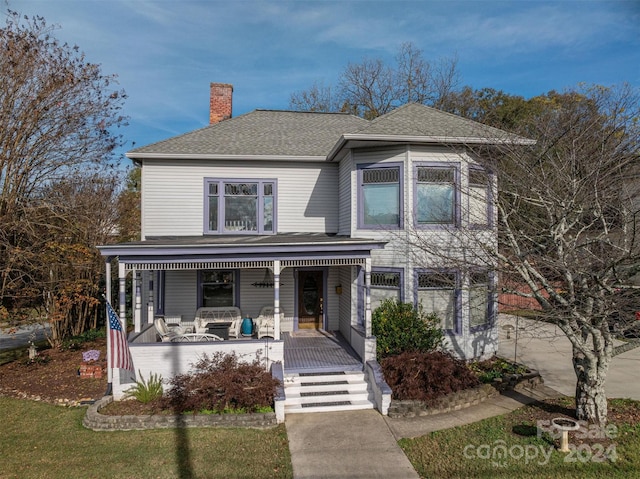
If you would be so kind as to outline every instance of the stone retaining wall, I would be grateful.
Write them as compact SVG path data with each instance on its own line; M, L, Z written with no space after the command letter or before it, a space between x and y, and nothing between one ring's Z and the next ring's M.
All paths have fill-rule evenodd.
M184 427L233 427L256 428L268 428L276 426L276 413L233 414L211 415L194 415L190 414L180 415L119 416L103 415L98 411L114 400L112 396L107 396L89 406L82 424L87 428L96 431L125 430L139 430Z
M429 406L422 401L412 400L398 400L392 399L388 412L389 418L412 417L441 414L466 408L478 404L507 390L534 389L543 382L538 372L532 370L524 374L514 374L500 381L496 381L492 384L484 384L478 387L456 392L437 399L435 405Z

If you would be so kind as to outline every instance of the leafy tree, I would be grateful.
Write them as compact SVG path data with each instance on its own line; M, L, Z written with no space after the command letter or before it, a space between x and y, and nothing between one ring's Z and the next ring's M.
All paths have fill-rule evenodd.
M504 145L476 150L474 157L497 176L498 241L496 245L487 238L486 232L464 228L452 228L447 231L456 239L443 246L414 233L412 241L418 254L434 254L453 267L462 267L468 263L497 265L501 281L507 292L533 299L537 305L536 314L542 319L557 325L572 344L574 369L576 374L577 418L604 424L607 418L607 406L604 385L613 350L613 323L618 320L618 312L635 288L633 281L640 259L637 231L640 202L638 180L640 133L640 103L637 91L624 85L610 88L600 86L584 87L562 93L552 92L530 100L533 105L519 127L538 142L530 147ZM511 285L525 286L510 289Z
M384 114L405 103L416 102L439 107L441 101L455 89L458 81L457 58L445 58L430 62L423 58L423 52L411 43L403 43L400 48L395 59L395 65L389 65L382 59L363 59L361 63L349 63L340 76L337 87L315 83L308 89L291 94L290 108L297 110L327 112L349 112L368 119L372 119Z
M109 202L115 190L112 183L105 189L101 189L113 180L107 170L115 166L114 150L122 144L122 137L114 133L119 127L126 125L126 118L119 114L126 94L113 88L116 77L103 75L98 65L88 62L78 48L60 43L42 17L22 17L16 12L8 11L4 28L0 29L0 132L0 267L0 304L5 308L43 306L48 304L56 274L55 264L64 262L65 251L75 258L69 263L75 266L82 248L91 248L104 232L107 219L103 217L103 204L87 204L88 197L97 193Z
M129 170L126 180L126 184L124 190L119 194L117 202L118 218L118 237L120 241L132 241L140 239L141 212L140 210L141 200L140 196L141 174L141 167L135 166Z
M461 90L450 92L443 98L439 105L441 109L488 125L512 131L520 130L524 119L530 117L537 103L535 100L527 101L523 97L509 94L502 91L489 88L474 90L468 85Z
M117 187L119 180L118 176L93 175L85 177L77 176L69 180L54 182L42 192L44 200L38 210L42 217L41 239L44 248L35 256L30 269L35 273L30 284L43 295L42 308L51 326L50 343L58 347L65 338L82 334L88 328L97 328L99 314L102 310L100 305L101 280L105 263L94 245L115 241L118 237L118 192Z

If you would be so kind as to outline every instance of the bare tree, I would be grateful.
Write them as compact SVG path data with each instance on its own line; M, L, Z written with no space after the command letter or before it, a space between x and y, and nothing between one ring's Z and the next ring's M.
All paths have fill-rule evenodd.
M431 63L425 59L421 50L411 43L403 43L399 49L394 65L390 65L381 59L364 59L359 63L349 63L340 76L337 88L316 83L308 89L292 94L290 100L290 108L298 110L332 112L339 111L350 112L368 119L372 119L384 114L405 103L416 102L436 106L458 86L457 58L443 58Z
M97 212L65 209L64 197L47 196L55 192L55 186L104 174L106 168L115 165L113 151L122 144L122 137L113 132L127 122L120 112L125 96L123 92L112 88L116 77L103 75L98 65L88 62L78 48L60 43L53 35L53 30L42 17L27 18L8 10L4 28L0 29L0 173L0 301L0 307L32 306L42 300L42 284L46 281L36 263L52 237L48 234L57 228L55 224L63 213L83 214L85 220L93 220ZM60 230L58 240L63 242L65 237L72 236L67 230ZM67 217L61 224L71 224ZM82 217L77 217L73 222L78 223Z
M576 383L576 412L578 419L604 424L607 418L607 405L604 384L613 352L615 325L630 293L636 290L633 282L640 260L640 249L637 236L640 185L638 167L640 136L638 92L626 86L610 88L596 86L560 94L553 92L534 101L547 104L523 125L537 144L531 147L503 145L476 151L473 159L497 175L499 188L496 202L498 242L491 242L483 229L453 228L446 231L457 239L444 246L422 240L420 234L413 235L412 245L416 250L434 255L451 264L473 263L497 268L503 291L535 300L534 312L539 319L555 324L571 342ZM461 200L462 206L475 204L484 198L473 198L474 188L468 188L469 201ZM463 208L463 217L469 218L473 208Z
M290 108L298 111L321 112L331 112L340 111L341 106L338 102L337 96L335 95L331 86L326 86L322 83L315 82L309 89L292 94L290 98Z

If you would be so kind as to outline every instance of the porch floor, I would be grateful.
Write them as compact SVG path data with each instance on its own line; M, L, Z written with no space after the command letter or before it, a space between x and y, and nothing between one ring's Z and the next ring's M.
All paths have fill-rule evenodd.
M351 347L339 333L335 334L319 330L287 332L281 333L284 340L284 374L299 373L331 372L348 371L362 371L363 364Z

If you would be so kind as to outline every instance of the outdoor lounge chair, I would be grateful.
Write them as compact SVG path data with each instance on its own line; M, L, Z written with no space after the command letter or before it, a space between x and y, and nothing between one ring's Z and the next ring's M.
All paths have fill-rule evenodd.
M226 322L231 323L229 327L229 337L238 338L240 335L242 319L242 315L240 309L236 307L201 307L196 312L195 318L194 320L195 332L200 333L207 333L207 324L219 322Z
M274 306L263 306L259 314L258 318L256 318L255 322L257 330L257 336L259 339L263 337L269 337L273 338L275 331L274 310ZM280 308L280 312L281 318L284 314L282 308Z
M188 333L174 336L170 341L173 342L203 342L218 341L222 341L224 339L214 334L204 333Z
M160 337L162 342L168 342L176 337L184 334L184 330L179 326L175 326L169 327L163 318L155 318L154 323L157 332Z

